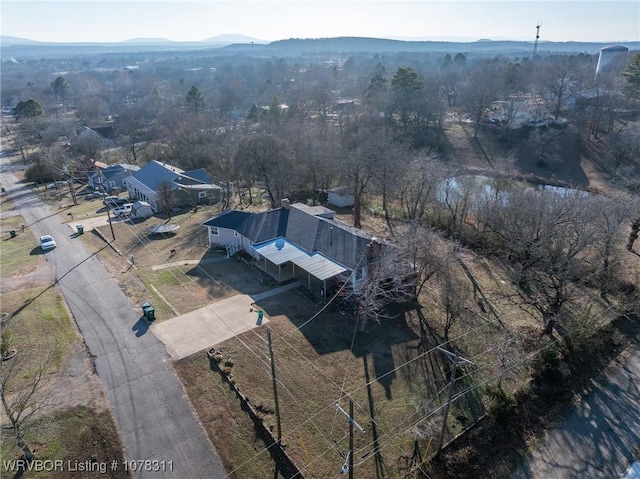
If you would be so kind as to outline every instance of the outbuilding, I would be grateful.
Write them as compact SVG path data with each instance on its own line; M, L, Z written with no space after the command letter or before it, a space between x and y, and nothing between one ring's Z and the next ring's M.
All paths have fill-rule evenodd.
M147 218L152 217L154 213L152 208L151 208L150 204L144 201L137 201L132 204L130 218Z

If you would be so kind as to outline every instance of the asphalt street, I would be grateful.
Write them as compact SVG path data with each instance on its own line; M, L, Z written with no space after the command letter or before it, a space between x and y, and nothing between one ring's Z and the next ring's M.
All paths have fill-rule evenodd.
M18 235L17 241L32 241L34 248L38 245L37 238L43 234L52 234L59 246L45 255L51 263L61 291L65 298L95 362L96 372L104 384L109 402L123 441L127 461L156 461L165 470L153 471L140 470L134 474L138 478L224 478L226 474L221 462L195 415L184 389L173 369L164 347L151 333L137 335L135 329L142 312L131 305L127 298L96 257L94 251L89 251L59 216L25 186L18 183L5 156L1 154L0 169L1 183L10 195L28 225L28 230Z
M594 388L568 416L559 427L551 431L531 455L527 463L519 469L511 479L620 479L640 453L640 351L636 351L618 367L597 379L594 383Z

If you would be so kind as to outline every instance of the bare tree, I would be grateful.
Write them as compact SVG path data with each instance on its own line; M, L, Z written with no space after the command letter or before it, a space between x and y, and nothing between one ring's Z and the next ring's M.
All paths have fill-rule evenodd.
M271 134L259 133L261 134L250 134L239 141L235 154L235 161L239 172L247 179L256 179L263 182L272 208L279 206L280 202L288 188L293 167L291 153L285 143Z
M598 270L600 293L604 299L607 295L616 269L619 265L620 257L619 247L623 229L631 215L640 208L640 204L637 199L625 194L619 194L612 197L608 197L601 195L594 197L591 201L591 216L596 235L593 244L593 248L601 262Z
M561 131L552 128L540 127L531 132L527 140L528 149L533 153L539 167L552 167L560 161L560 147L559 140L561 135Z
M28 422L45 407L51 404L55 391L49 384L53 379L52 370L54 359L57 353L55 345L41 345L36 352L20 351L11 359L4 361L0 361L0 401L15 437L17 446L21 451L25 460L31 462L35 456L31 446L28 442L25 433Z
M439 295L440 305L444 313L443 332L443 337L445 341L449 341L449 334L455 323L465 315L468 305L471 301L471 289L466 278L462 278L462 272L449 263L449 267L440 270L438 274L439 284Z
M168 215L170 220L172 212L176 204L176 194L175 190L172 185L168 180L161 180L156 186L156 203L159 210Z
M416 221L421 221L426 214L429 203L434 200L437 187L446 177L444 168L435 154L429 151L420 151L413 156L400 182L399 191L399 198L401 206L401 210L405 219L411 222Z
M575 286L575 278L581 278L584 282L584 255L596 237L591 218L592 212L587 194L580 191L571 191L561 194L544 190L538 191L530 190L511 194L508 201L495 201L481 213L481 220L494 234L497 247L507 252L508 256L517 266L516 279L522 299L540 313L543 322L545 334L551 334L556 327L562 332L560 324L565 304L579 291Z
M476 139L484 113L498 96L498 86L495 81L498 76L498 64L483 62L475 67L471 72L467 80L463 83L458 96L460 105L464 109L474 122L474 137Z
M538 75L536 80L539 93L552 115L557 119L572 97L582 88L585 81L585 76L583 71L584 65L579 57L572 57L563 56L556 58L549 58L537 71Z
M366 273L364 277L358 284L357 289L350 293L357 304L358 317L361 322L361 331L365 331L368 321L374 321L378 322L386 318L391 318L397 316L389 307L394 304L401 304L415 297L414 292L415 288L413 284L415 277L403 251L391 245L384 245L374 238L368 246L366 256L367 264L365 268Z
M414 288L415 296L419 297L425 285L440 272L449 267L454 260L454 246L452 242L445 240L439 232L431 227L422 225L417 222L412 222L399 234L399 241L403 248L415 275Z

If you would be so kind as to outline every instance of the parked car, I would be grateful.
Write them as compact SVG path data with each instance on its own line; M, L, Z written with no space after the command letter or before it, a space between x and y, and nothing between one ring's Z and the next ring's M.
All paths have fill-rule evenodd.
M57 187L56 183L48 183L50 184L46 184L46 189L50 190L52 189L56 189Z
M127 216L131 214L132 210L132 203L127 203L112 210L111 212L115 215L120 217L123 216Z
M109 195L107 193L103 193L97 190L93 190L95 191L89 191L84 193L84 198L89 201L94 199L97 198L103 198Z
M40 244L41 248L43 251L47 251L53 249L57 246L55 241L53 237L50 235L44 235L40 237Z
M129 201L125 198L121 198L117 196L108 196L103 199L103 203L107 206L112 207L125 204Z

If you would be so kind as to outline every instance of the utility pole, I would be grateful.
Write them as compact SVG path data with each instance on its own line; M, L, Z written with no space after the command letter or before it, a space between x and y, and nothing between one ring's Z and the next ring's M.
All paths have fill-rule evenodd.
M67 178L70 192L73 202L74 205L78 205L78 203L74 187L73 177L66 164L65 164L63 168L63 170Z
M350 419L349 423L349 457L348 455L349 463L349 479L353 479L353 457L354 443L353 439L354 427L354 421ZM349 414L350 418L354 417L353 399L349 396Z
M437 448L436 457L440 454L443 444L445 434L449 411L453 394L456 378L456 372L458 363L465 363L473 365L473 362L470 361L459 356L457 352L454 354L438 346L437 349L446 355L450 359L452 360L453 364L450 377L448 392L448 397L443 416L443 421Z
M267 327L267 333L269 348L273 389L275 405L275 410L277 425L277 438L278 444L281 444L281 424L278 399L277 384L275 365L274 354L272 345L271 332L270 327Z
M112 241L115 241L115 236L111 217L110 212L110 208L109 204L105 204L105 205L107 209L108 222L110 226L110 230L112 235ZM102 200L104 200L104 196L106 195L106 190L102 184L101 185L101 189L103 193L103 197Z
M349 396L349 414L335 402L334 403L337 409L347 417L349 421L349 450L346 457L345 462L341 470L343 474L347 472L349 473L349 479L353 479L353 457L354 447L353 438L354 426L358 428L358 430L364 434L365 430L355 421L354 417L353 400L351 396Z

